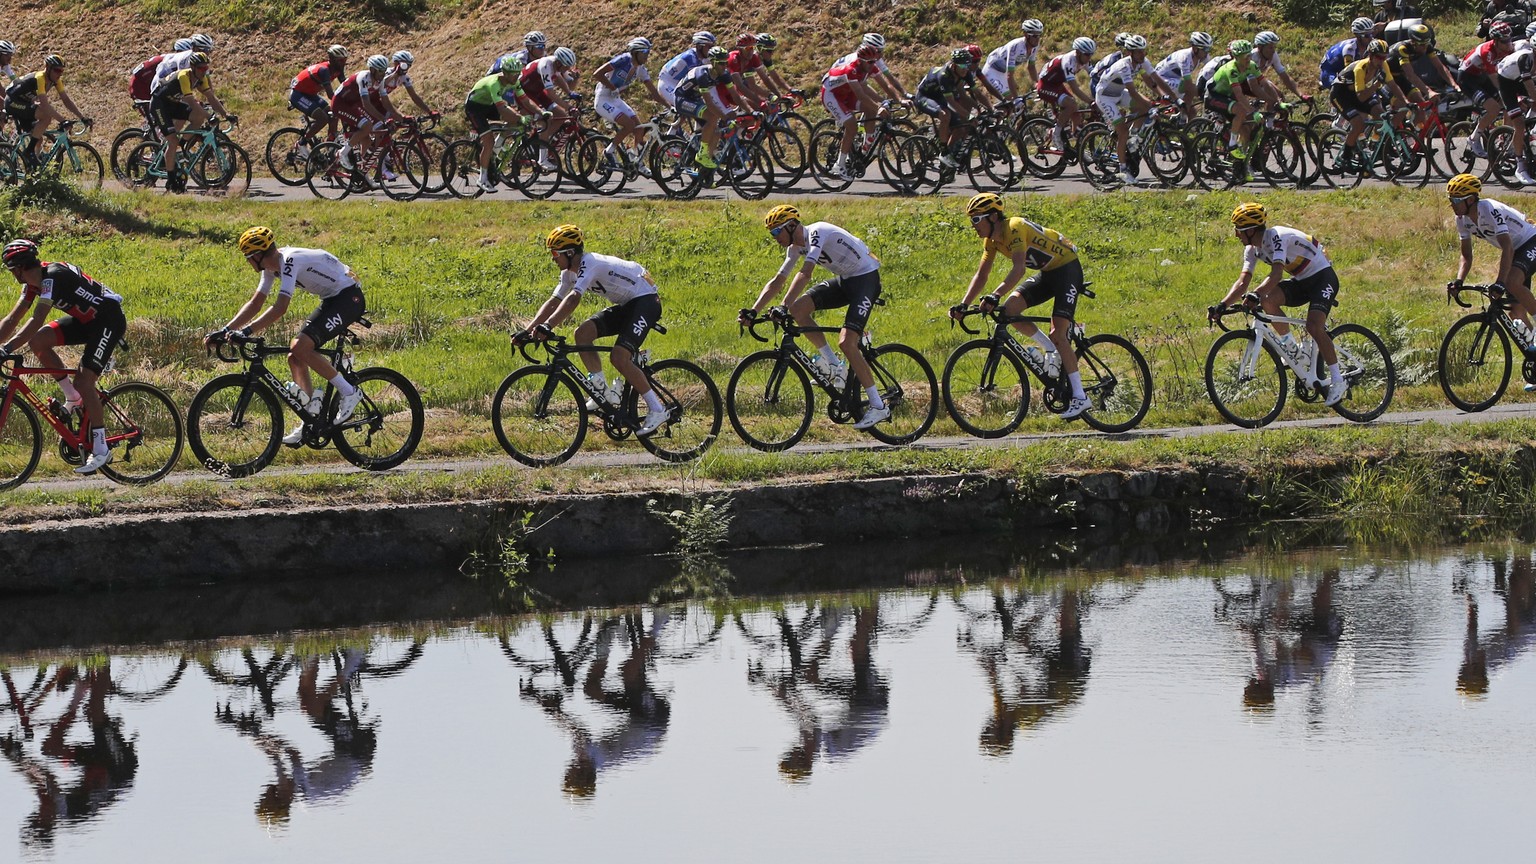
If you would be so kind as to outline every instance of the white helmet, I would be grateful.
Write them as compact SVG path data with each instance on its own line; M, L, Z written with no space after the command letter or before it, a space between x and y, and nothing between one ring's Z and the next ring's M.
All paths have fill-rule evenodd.
M1352 21L1350 29L1352 34L1358 36L1362 36L1372 33L1374 29L1374 22L1371 18L1363 17L1358 17Z
M1038 19L1031 18L1023 21L1021 25L1022 31L1027 35L1041 35L1044 31L1044 23Z
M1525 32L1528 39L1536 39L1536 28L1536 21L1533 21L1527 25Z
M350 55L348 50L344 45L338 44L332 44L327 51L327 56L332 59L346 60Z
M195 34L189 39L191 49L205 53L212 51L215 47L214 42L210 37L204 34Z
M650 40L644 37L636 37L630 41L626 47L626 50L632 52L639 51L649 53L652 49L652 44Z
M16 46L11 41L0 40L0 54L15 54L16 50Z
M1203 31L1195 31L1190 34L1190 46L1202 49L1210 49L1213 45L1213 38L1211 34Z
M693 45L697 45L712 46L716 44L716 38L710 31L698 31L693 34L691 41Z
M1130 33L1122 31L1116 34L1113 41L1116 48L1119 49L1124 49L1125 41L1130 37Z
M407 50L402 50L394 53L390 58L393 63L409 66L414 64L414 55Z
M389 65L389 59L380 53L369 57L366 64L369 71L375 75L383 75L388 71Z
M1123 47L1125 51L1145 51L1148 46L1148 42L1144 36L1134 34L1127 37L1124 41Z
M886 40L881 34L872 32L863 34L860 44L861 47L871 47L882 51L886 46Z
M535 49L542 49L546 47L547 43L545 34L540 31L529 31L523 38L523 45L528 48Z
M1280 41L1280 37L1276 32L1267 30L1257 33L1253 41L1256 47L1261 47L1271 45L1278 45Z
M173 52L180 52L192 50L192 44L190 39L186 38L176 40L173 44Z
M571 49L567 47L559 47L554 53L554 57L557 63L567 68L572 68L576 66L577 59L575 52Z
M1072 41L1072 47L1075 52L1091 55L1097 53L1097 46L1095 41L1088 37L1078 37Z

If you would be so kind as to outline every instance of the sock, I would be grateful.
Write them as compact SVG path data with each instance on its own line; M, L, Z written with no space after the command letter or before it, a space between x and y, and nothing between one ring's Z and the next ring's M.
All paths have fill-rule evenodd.
M1086 395L1083 389L1079 372L1073 372L1067 375L1072 388L1073 399L1085 399Z
M826 362L829 366L835 366L837 363L836 355L830 345L823 345L818 349L818 353Z
M650 412L658 412L665 413L666 409L653 389L645 393L643 397Z
M92 452L96 455L104 454L108 452L108 448L105 429L101 426L93 426L91 432Z
M347 382L342 374L338 372L333 378L329 379L329 383L340 395L349 395L356 390L349 382Z
M604 151L604 154L609 157L616 157L615 143L610 142Z
M1032 337L1041 347L1046 354L1058 353L1058 349L1045 332L1037 328Z
M872 385L866 388L866 392L868 396L871 409L883 409L885 405L881 397L877 386Z
M489 185L490 181L489 176L489 167L480 169L479 176L479 183L482 185Z
M848 155L840 153L834 165L834 171L840 173L845 169Z
M81 403L82 397L69 378L63 378L58 381L58 385L69 403L74 404Z
M1342 376L1340 367L1338 363L1333 363L1328 366L1331 381L1336 382L1342 382Z

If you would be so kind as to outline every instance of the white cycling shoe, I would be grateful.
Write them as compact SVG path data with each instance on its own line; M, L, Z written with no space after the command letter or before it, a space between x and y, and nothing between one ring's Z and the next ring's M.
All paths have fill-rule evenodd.
M1080 416L1092 407L1092 403L1085 397L1074 397L1069 404L1066 410L1060 415L1062 420L1073 420Z
M1342 380L1330 382L1327 395L1322 404L1326 407L1331 407L1337 404L1343 400L1347 394L1349 388L1346 382Z
M889 418L891 414L890 406L886 405L879 408L869 408L859 420L854 423L852 428L856 430L866 430Z
M304 424L301 423L293 429L282 438L282 442L289 447L297 447L301 445L303 438Z
M343 423L350 418L361 400L363 394L360 388L354 388L351 393L338 397L337 407L334 419L335 424Z
M83 464L73 469L76 474L87 475L93 474L106 465L113 461L112 452L109 450L100 454L92 453Z
M665 409L658 411L651 408L636 431L637 437L646 437L652 435L663 425L667 422L670 413Z

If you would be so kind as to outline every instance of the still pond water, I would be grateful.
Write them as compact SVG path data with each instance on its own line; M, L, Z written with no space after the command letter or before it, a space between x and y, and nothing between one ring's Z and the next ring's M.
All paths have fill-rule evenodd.
M1101 571L968 567L892 571L881 587L816 595L684 602L522 617L494 616L108 649L31 650L0 658L0 861L136 862L799 861L1530 861L1529 819L1536 804L1536 567L1530 546L1499 544L1409 554L1331 550L1239 557L1224 562Z

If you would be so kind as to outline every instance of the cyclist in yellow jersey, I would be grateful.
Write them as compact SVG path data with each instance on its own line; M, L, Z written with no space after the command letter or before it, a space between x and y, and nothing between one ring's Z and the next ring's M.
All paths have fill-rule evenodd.
M1373 40L1368 46L1365 58L1354 61L1344 68L1332 86L1331 97L1340 113L1349 123L1345 144L1344 160L1347 168L1357 154L1357 143L1363 131L1367 115L1373 119L1381 117L1383 106L1378 94L1383 88L1387 89L1394 100L1401 104L1406 101L1406 97L1390 67L1386 65L1388 46L1380 40Z
M65 91L62 81L65 65L63 58L50 54L44 59L44 69L18 78L4 90L4 111L16 124L20 132L30 135L30 148L24 155L29 167L36 164L40 146L46 132L56 120L62 119L62 114L54 105L54 97L89 126L92 120L81 113Z
M975 231L983 240L983 256L960 304L950 308L951 318L958 318L984 288L998 252L1008 256L1012 267L996 291L981 298L981 309L989 311L1002 301L1005 315L1017 315L1027 308L1053 298L1050 335L1046 337L1032 322L1020 321L1012 325L1038 343L1046 358L1046 369L1054 377L1065 371L1072 390L1072 400L1061 416L1065 420L1072 420L1091 407L1084 391L1069 336L1084 278L1076 247L1058 232L1020 217L1006 218L1001 197L991 192L973 196L965 208ZM1028 268L1038 270L1037 275L1020 284ZM1010 291L1005 302L1000 298Z

